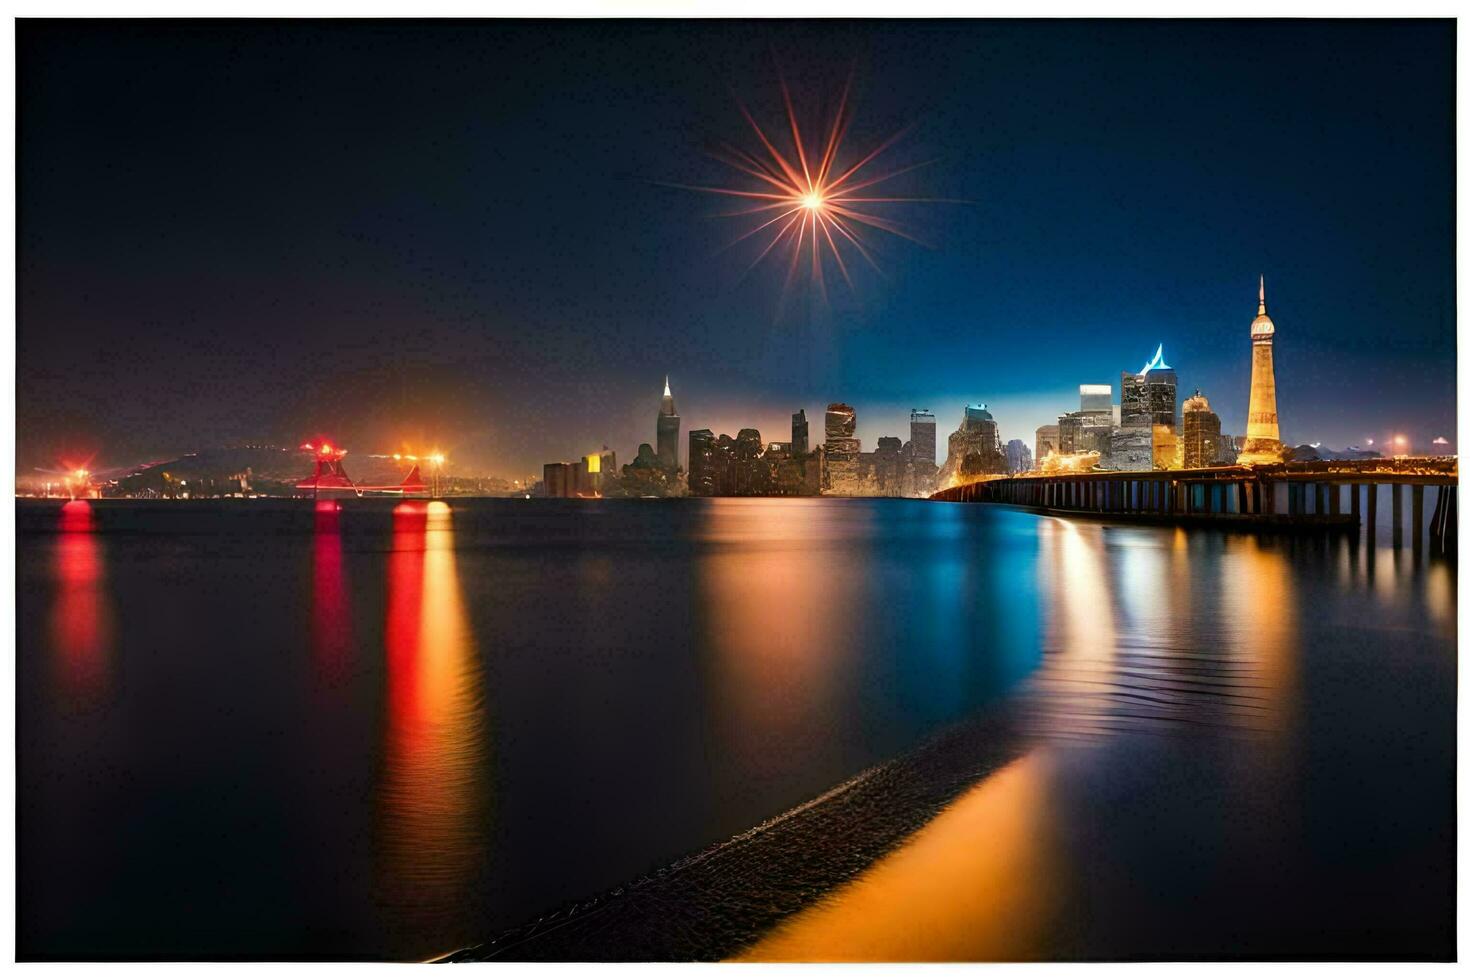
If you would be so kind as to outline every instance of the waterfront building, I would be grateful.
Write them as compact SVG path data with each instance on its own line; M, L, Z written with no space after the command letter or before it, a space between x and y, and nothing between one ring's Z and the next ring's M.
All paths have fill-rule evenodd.
M949 436L947 458L937 477L937 485L941 487L985 475L1007 473L1007 458L1001 446L997 422L984 403L966 405L960 427Z
M714 496L716 439L711 429L705 428L691 431L689 435L689 447L687 464L689 494L696 496Z
M1171 426L1156 424L1152 426L1152 469L1157 470L1179 469L1180 465L1180 455L1181 447L1177 431Z
M615 452L604 446L599 452L587 455L576 464L562 464L574 467L569 490L564 496L601 496L615 487L618 476Z
M902 496L926 496L934 491L937 471L937 419L928 409L913 409L910 416L910 436L905 455Z
M1219 416L1211 411L1207 399L1196 389L1191 397L1184 402L1182 408L1181 445L1182 467L1189 469L1218 465L1220 461L1222 442Z
M656 436L657 440L657 457L660 464L670 473L678 470L678 446L681 422L676 410L667 375L665 385L657 420Z
M1284 450L1280 438L1274 375L1274 323L1267 313L1264 289L1264 276L1260 280L1258 313L1251 325L1252 361L1251 384L1245 442L1237 461L1246 464L1266 464L1280 462L1284 459Z
M567 490L572 483L570 473L570 464L561 462L543 464L543 480L545 487L545 495L550 498L562 498L572 496Z
M928 409L913 409L910 416L910 442L912 446L913 459L917 463L926 463L931 467L937 466L937 419Z
M543 477L546 496L552 498L592 497L601 492L601 481L592 479L599 473L593 467L600 468L601 456L593 455L573 462L559 462L543 464Z
M1153 443L1154 427L1149 421L1136 424L1125 424L1114 428L1110 435L1109 466L1112 470L1134 472L1154 469L1154 452Z
M716 438L710 429L694 430L690 435L688 470L689 494L696 496L792 496L815 495L819 492L820 461L815 453L797 457L790 452L790 444L781 442L764 443L758 429L744 428L733 438L725 433Z
M825 421L824 464L822 474L822 488L824 492L851 495L860 492L858 467L861 448L860 440L855 437L856 413L852 407L844 403L832 403L827 406Z
M1036 429L1035 436L1035 443L1034 464L1039 466L1049 453L1060 451L1060 433L1058 425L1044 425Z
M796 455L806 455L809 451L809 435L808 424L804 409L802 409L792 415L791 440L791 452Z
M1033 468L1033 457L1030 449L1021 439L1012 439L1006 443L1007 472L1014 474L1028 472Z
M879 437L876 451L872 454L871 469L876 487L877 496L901 496L903 492L903 481L905 465L902 440L898 436ZM912 456L912 443L910 443L910 456Z

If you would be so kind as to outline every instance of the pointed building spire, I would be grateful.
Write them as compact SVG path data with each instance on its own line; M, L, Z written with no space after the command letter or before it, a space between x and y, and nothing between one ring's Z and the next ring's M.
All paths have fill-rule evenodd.
M669 383L669 378L666 374L663 397L672 397L671 391Z
M1259 295L1259 301L1258 316L1266 315L1266 306L1264 286L1264 277L1262 273L1260 278Z

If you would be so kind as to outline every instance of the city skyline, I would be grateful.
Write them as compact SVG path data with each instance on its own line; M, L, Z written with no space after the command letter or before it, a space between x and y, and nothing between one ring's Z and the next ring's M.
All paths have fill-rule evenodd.
M318 432L366 452L436 444L465 470L524 477L547 459L645 442L645 393L671 374L689 428L780 430L797 407L814 419L832 399L861 405L860 440L902 431L909 409L927 405L947 428L965 403L988 402L1007 437L1026 437L1070 404L1077 383L1108 383L1161 343L1233 432L1249 398L1240 354L1257 276L1269 279L1285 441L1345 446L1403 431L1415 445L1454 440L1452 115L1418 93L1448 90L1453 78L1453 28L1432 22L1200 23L795 24L783 26L774 56L771 29L757 25L401 25L388 40L355 25L299 25L290 48L266 25L192 26L183 52L169 23L28 24L20 40L18 467L23 472L74 457L112 464L243 441L291 444ZM718 256L731 231L659 181L694 182L719 175L700 145L744 132L727 81L767 127L783 113L773 57L805 118L854 76L855 148L912 123L894 165L936 161L896 180L895 193L966 199L913 216L934 249L904 243L881 256L883 269L821 308L794 294L785 320L771 320L781 276L749 276ZM1180 92L1158 83L1186 66L1195 83ZM551 36L559 53L544 64L530 39ZM381 73L389 54L414 70Z

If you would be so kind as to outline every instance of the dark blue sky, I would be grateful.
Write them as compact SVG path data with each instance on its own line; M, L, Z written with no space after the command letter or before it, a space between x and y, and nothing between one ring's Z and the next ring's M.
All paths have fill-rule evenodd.
M1230 433L1243 430L1256 276L1264 272L1274 321L1283 438L1338 446L1404 430L1419 444L1454 434L1454 24L1436 21L760 23L136 23L20 22L18 452L22 469L82 451L108 463L210 445L330 434L360 453L438 441L463 468L517 476L608 443L624 459L649 440L664 374L671 374L684 428L758 426L768 439L787 438L789 412L806 407L815 437L829 399L855 404L865 449L882 434L906 435L910 406L934 409L944 440L967 401L988 401L1007 440L1076 407L1076 386L1140 368L1160 341L1184 388L1202 388ZM937 161L894 182L895 189L970 202L905 207L900 214L935 247L880 240L883 275L861 274L856 298L839 285L825 308L798 289L777 319L782 270L770 265L741 278L752 253L718 250L748 225L710 217L722 202L658 183L721 181L729 172L700 151L712 137L751 143L733 97L773 126L780 122L779 63L805 116L816 118L855 69L854 151L913 122L892 163Z

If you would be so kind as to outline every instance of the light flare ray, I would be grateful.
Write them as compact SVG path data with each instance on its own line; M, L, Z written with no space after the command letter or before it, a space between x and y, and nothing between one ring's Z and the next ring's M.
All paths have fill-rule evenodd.
M752 131L759 148L743 147L724 141L713 142L707 154L747 181L747 186L720 186L700 184L666 184L673 187L744 200L748 205L721 212L713 216L750 219L753 225L722 247L720 253L758 236L769 236L744 274L748 275L779 249L788 251L777 315L802 270L823 303L827 302L826 264L832 262L851 293L856 291L852 267L843 253L853 249L880 277L884 274L873 253L871 238L880 233L932 248L893 218L872 212L871 207L927 203L965 203L951 199L864 191L932 164L933 159L875 170L876 163L910 132L913 126L903 127L867 151L856 155L843 152L854 116L851 97L853 78L849 73L829 121L812 123L801 116L785 79L777 76L785 118L774 129L765 129L741 100L734 100L741 115ZM805 133L816 137L810 147Z

